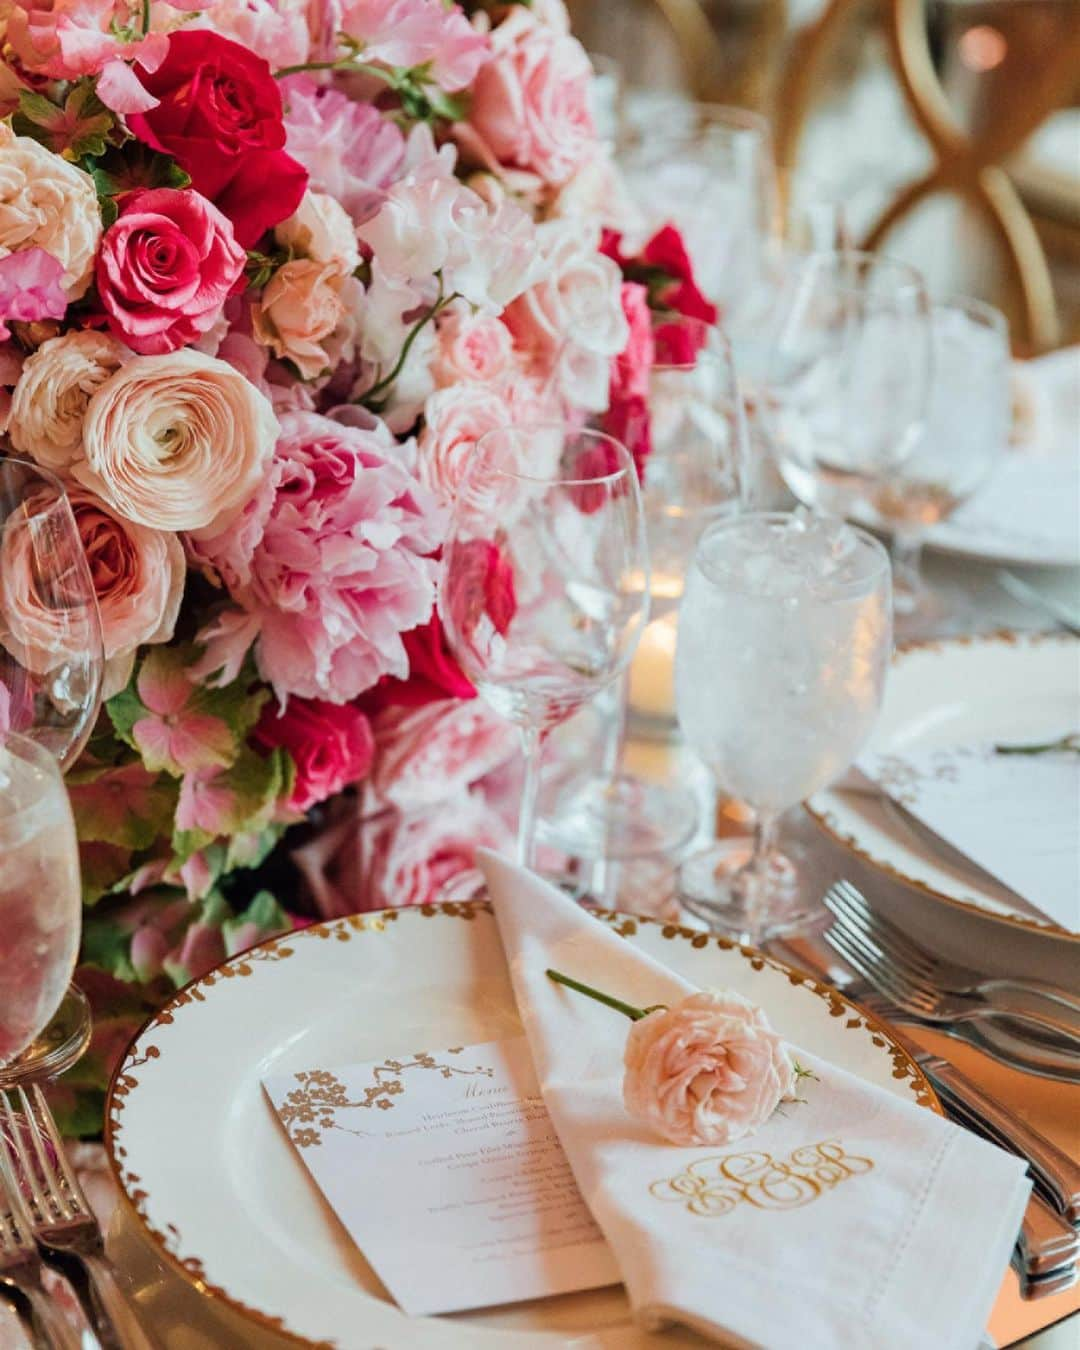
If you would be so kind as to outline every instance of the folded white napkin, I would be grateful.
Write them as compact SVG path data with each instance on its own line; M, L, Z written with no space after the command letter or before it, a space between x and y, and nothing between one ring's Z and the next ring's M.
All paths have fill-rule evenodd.
M622 1099L623 1049L631 1023L626 1017L548 979L548 966L637 1006L675 1003L693 988L533 875L486 851L480 856L545 1101L582 1193L614 1252L637 1319L650 1329L675 1320L731 1344L809 1350L872 1346L876 1350L975 1350L1002 1279L1030 1190L1021 1161L954 1127L927 1109L905 1102L799 1050L797 1059L819 1077L802 1083L803 1105L786 1106L752 1135L728 1147L676 1147L627 1115Z

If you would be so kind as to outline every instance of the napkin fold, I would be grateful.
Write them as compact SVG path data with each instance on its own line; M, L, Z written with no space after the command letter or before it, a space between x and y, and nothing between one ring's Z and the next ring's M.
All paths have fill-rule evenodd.
M623 1016L548 979L548 966L637 1006L674 1003L694 988L532 874L485 850L479 854L511 973L516 1000L549 1112L586 1202L614 1252L637 1320L651 1330L676 1321L732 1345L832 1350L862 1345L887 1350L933 1345L936 1350L975 1350L1011 1253L1030 1190L1022 1161L962 1131L925 1108L903 1101L799 1049L798 1062L818 1076L802 1083L803 1103L784 1106L758 1131L728 1147L671 1146L627 1114L622 1101L623 1050L630 1022Z

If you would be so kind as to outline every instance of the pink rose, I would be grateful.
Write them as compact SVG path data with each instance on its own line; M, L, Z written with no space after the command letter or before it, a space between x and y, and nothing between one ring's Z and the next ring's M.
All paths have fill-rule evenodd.
M649 405L650 377L655 355L652 321L646 286L633 282L624 282L621 291L623 309L629 328L628 344L612 363L608 407L603 429L624 443L631 452L640 477L651 448Z
M624 1100L627 1110L676 1145L726 1146L750 1133L766 1121L784 1098L793 1095L796 1074L784 1040L771 1028L763 1011L734 992L702 992L691 995L667 1010L652 1012L632 1024L625 1048Z
M482 67L474 83L468 121L456 129L463 149L472 159L493 170L506 166L531 171L548 184L558 186L570 179L596 152L597 136L589 107L589 86L593 71L584 50L576 39L538 21L527 9L519 6L494 29L491 38L491 59Z
M498 318L455 308L440 319L437 330L438 348L431 370L438 386L448 386L463 382L492 385L509 369L513 358L513 343L508 329Z
M312 413L285 414L270 474L274 495L248 563L250 581L231 592L251 623L246 632L243 615L235 615L230 632L242 642L257 633L256 656L259 671L282 699L290 693L344 704L387 675L406 676L408 661L401 635L430 617L437 564L428 556L440 543L445 519L434 498L401 466L399 449L379 422L373 430L347 426ZM229 531L215 539L203 538L199 552L212 565L218 551L231 554Z
M477 383L459 383L436 391L428 398L424 409L425 425L418 439L418 473L421 481L448 503L452 503L480 436L506 424L508 418L506 404L500 395L492 388Z
M377 716L373 724L377 753L371 784L382 799L403 811L414 811L449 799L518 752L518 740L515 728L478 699L432 702L418 708L403 707L389 708Z
M186 570L183 549L176 534L152 529L124 519L85 489L71 487L69 499L93 581L101 619L106 660L128 654L141 644L167 642L172 636L184 589Z
M468 539L452 543L449 548L452 555L444 558L440 611L444 620L459 640L473 648L490 639L491 631L505 637L517 608L513 565L496 543L482 539Z
M60 285L64 272L59 261L43 249L35 247L0 258L0 342L10 337L9 321L31 322L46 318L63 318L67 307L67 300Z
M294 258L276 271L251 311L255 340L268 347L280 359L287 359L295 365L302 379L314 379L331 366L328 342L341 327L346 315L346 306L342 297L346 277L335 262L321 263L307 258Z
M442 808L401 817L395 812L369 826L374 835L368 862L366 884L361 908L367 910L437 903L448 898L465 899L477 894L484 882L476 862L476 850L483 846L505 854L513 849L513 836L505 824L479 797L467 793L446 802Z
M265 750L283 746L294 763L296 772L293 790L286 804L290 810L302 813L367 776L376 751L371 726L365 714L354 706L290 697L281 712L272 703L266 706L252 736L255 747Z
M192 343L211 328L245 267L246 253L236 242L231 223L214 205L194 190L160 189L134 192L126 198L118 219L104 234L96 265L97 289L112 332L137 353L164 353Z

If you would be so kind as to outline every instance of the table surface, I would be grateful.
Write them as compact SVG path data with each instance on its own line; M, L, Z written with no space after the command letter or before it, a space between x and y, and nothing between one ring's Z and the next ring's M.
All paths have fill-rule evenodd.
M804 846L811 886L820 894L832 880L845 875L873 892L875 899L917 933L931 931L941 947L960 946L970 957L973 934L977 936L978 961L988 969L1039 972L1080 989L1080 970L1074 952L1033 934L970 919L964 912L926 902L909 889L870 870L822 834L805 815L793 813L787 832ZM115 1208L109 1234L109 1251L122 1270L163 1350L204 1350L218 1346L233 1350L273 1350L288 1343L221 1310L162 1268L147 1245L141 1241L129 1211L122 1203ZM1080 1156L1080 1089L1021 1075L944 1036L919 1031L919 1039L964 1070L1074 1156ZM1008 1271L987 1330L998 1346L1026 1345L1041 1350L1074 1350L1080 1340L1080 1287L1043 1300L1024 1302L1019 1297L1017 1277ZM932 584L973 604L972 632L1008 628L1037 632L1048 627L1044 616L1017 603L997 586L994 567L942 557L928 557L926 572ZM700 778L683 747L636 741L628 745L627 768L654 777ZM1048 593L1075 604L1080 598L1080 576L1075 572L1027 568L1024 577ZM25 1341L0 1305L0 1350L22 1350Z

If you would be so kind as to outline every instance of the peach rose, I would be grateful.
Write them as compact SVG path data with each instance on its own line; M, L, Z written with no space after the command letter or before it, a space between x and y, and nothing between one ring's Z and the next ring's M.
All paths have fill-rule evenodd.
M64 269L60 285L69 300L79 299L89 287L102 226L96 189L92 178L86 172L30 138L15 135L9 125L0 123L0 257L38 246L56 258Z
M83 421L91 396L132 355L127 348L109 335L88 330L75 330L46 342L25 361L21 377L13 392L10 435L15 447L55 471L63 472L81 455Z
M140 645L167 642L172 636L183 593L186 570L184 550L176 534L160 531L123 519L86 489L74 487L69 492L69 499L94 584L103 631L104 654L107 660L125 657Z
M253 334L257 342L270 348L276 357L292 361L303 379L313 379L322 374L331 364L326 344L345 319L346 308L341 296L343 276L337 264L298 258L286 263L275 272L252 311Z
M419 437L417 471L422 482L446 500L452 501L480 436L508 422L507 407L502 397L490 387L474 383L461 383L437 390L428 398L424 408L425 425Z
M278 424L268 400L229 364L188 348L168 354L134 357L91 396L83 427L84 460L73 465L72 475L126 519L160 530L220 532L240 513L263 479L277 439Z
M276 227L274 232L277 242L284 248L291 249L294 255L322 263L333 263L344 273L354 271L360 260L354 225L343 206L333 197L321 192L307 191L296 212Z
M736 993L703 991L685 998L669 1009L651 1012L631 1025L625 1049L624 1103L630 1114L646 1122L670 1142L679 1145L728 1145L753 1131L769 1118L783 1098L793 1096L796 1072L783 1039L771 1028L763 1011Z
M431 370L438 386L448 386L466 381L490 385L508 370L513 356L513 344L508 328L497 318L462 310L455 310L440 320L437 332L438 348Z
M481 69L474 83L468 121L457 130L465 154L493 169L503 166L535 173L544 183L557 186L566 182L590 158L598 141L589 106L590 62L580 43L567 33L539 21L527 9L517 8L492 31L491 58Z

